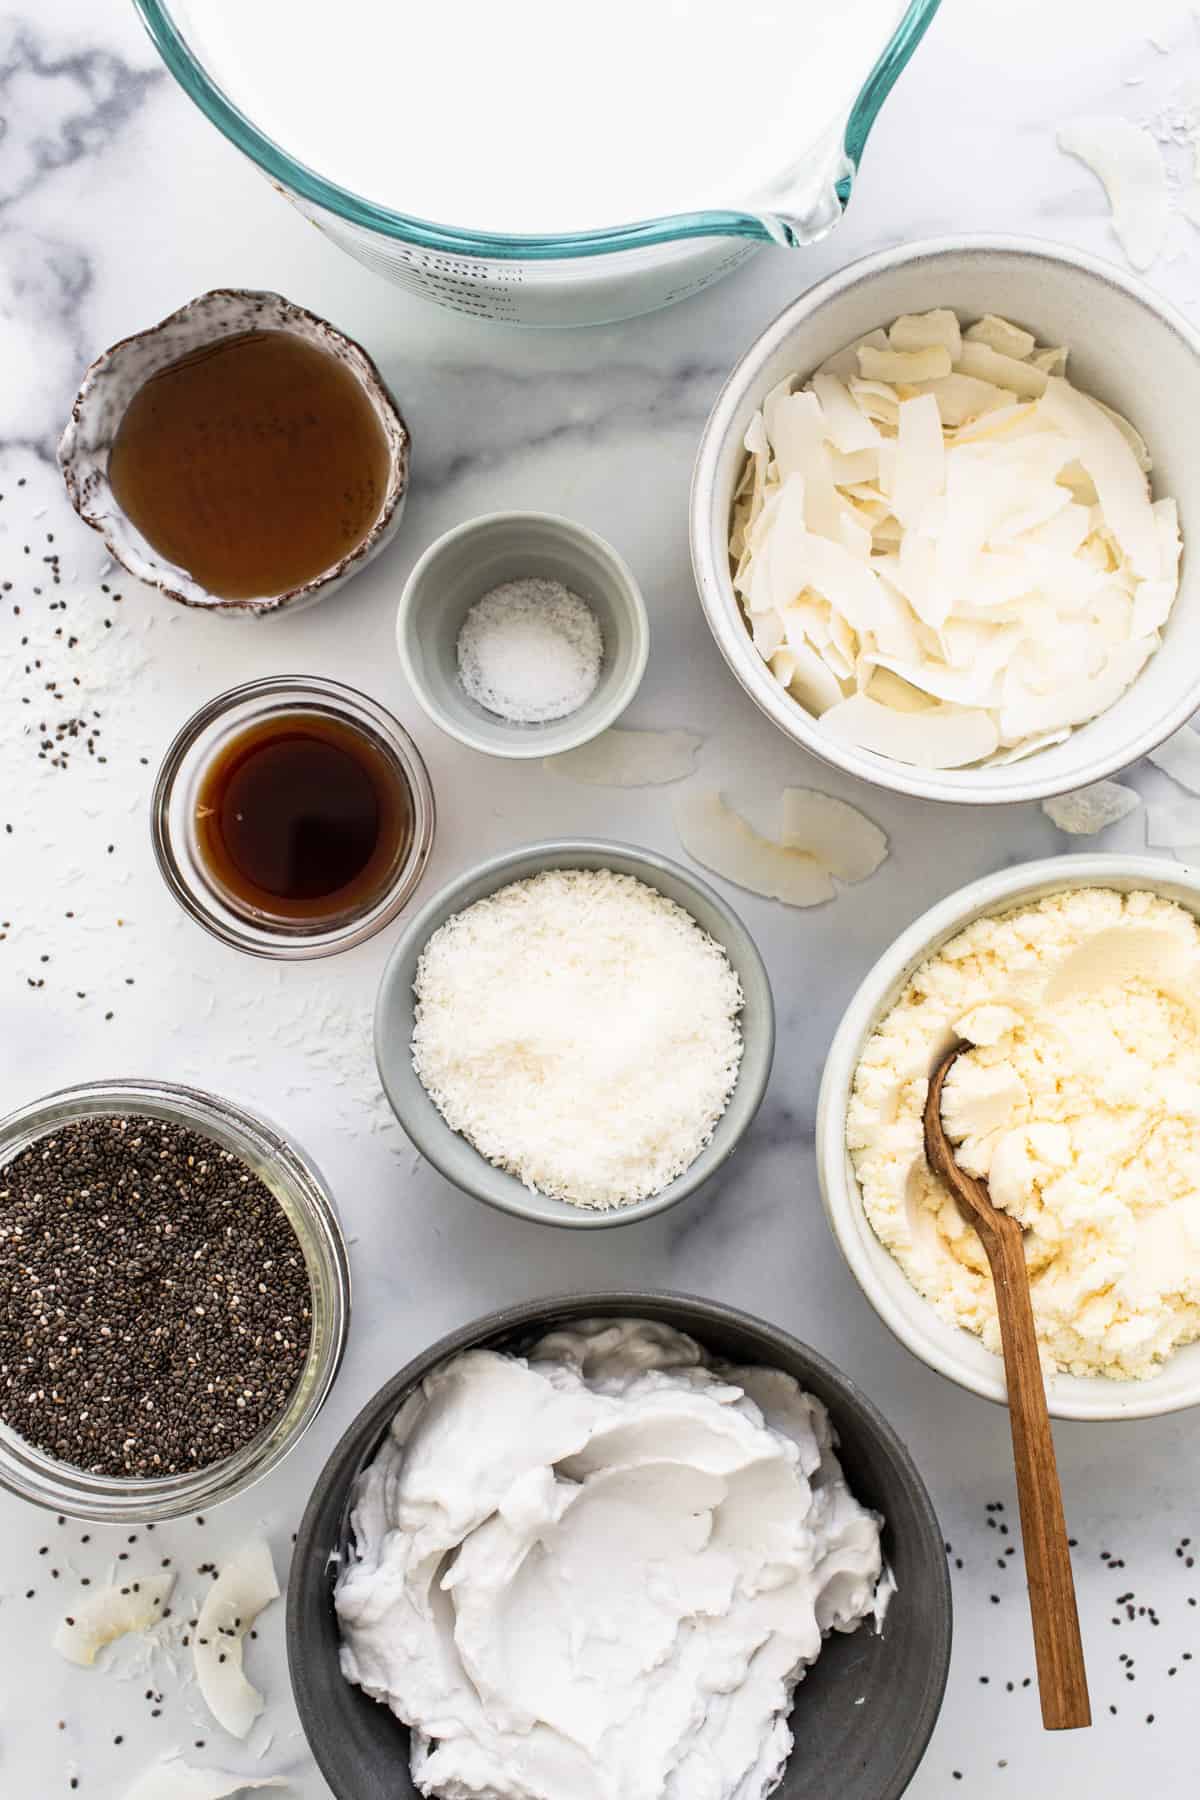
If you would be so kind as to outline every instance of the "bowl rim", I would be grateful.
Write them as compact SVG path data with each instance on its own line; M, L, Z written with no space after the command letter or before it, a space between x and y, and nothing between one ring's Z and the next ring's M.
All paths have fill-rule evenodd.
M591 741L619 718L635 698L649 661L650 635L648 611L642 590L629 564L608 540L584 524L556 512L526 509L496 509L452 526L432 541L421 554L405 582L397 607L395 636L402 669L414 697L430 721L450 737L479 753L507 760L529 760L557 755ZM453 545L502 526L553 527L584 544L600 562L607 563L617 578L631 630L633 665L622 682L610 684L610 694L589 723L570 732L572 714L547 723L546 732L554 731L562 740L548 746L543 733L496 715L494 729L501 733L503 742L489 737L438 704L430 692L411 653L408 636L420 591L440 557ZM606 681L603 669L596 690L602 692Z
M500 852L451 878L405 923L382 971L374 1011L373 1040L380 1082L397 1121L413 1146L455 1188L477 1201L532 1224L569 1229L610 1229L647 1220L681 1202L724 1166L736 1152L759 1111L772 1070L776 1035L774 997L766 964L751 933L735 910L707 883L680 864L656 852L615 839L569 838L541 840ZM390 995L403 962L452 914L509 884L550 868L571 866L572 857L596 858L593 867L615 867L654 887L656 875L667 875L711 906L721 923L719 941L728 954L732 945L758 977L764 998L752 1044L743 1022L743 1056L730 1100L709 1141L690 1166L661 1191L642 1200L606 1209L585 1208L558 1200L552 1214L542 1214L520 1197L525 1191L515 1177L495 1168L459 1133L452 1130L422 1086L418 1111L394 1095L385 1072L389 1060L383 1049ZM704 1161L739 1094L745 1115L713 1161ZM477 1176L468 1183L444 1149L449 1141L465 1146ZM500 1174L518 1190L500 1192L490 1183Z
M409 1361L368 1399L332 1448L314 1484L297 1529L291 1567L301 1575L287 1583L286 1630L289 1675L300 1721L310 1748L331 1789L335 1771L325 1766L325 1731L308 1729L320 1714L310 1690L302 1638L302 1594L314 1569L326 1570L328 1547L316 1541L321 1504L353 1455L358 1462L357 1441L368 1425L378 1426L377 1442L403 1399L434 1369L466 1350L566 1319L631 1316L652 1318L681 1309L689 1322L674 1325L704 1344L704 1330L735 1328L770 1344L773 1353L804 1364L837 1395L853 1404L891 1463L903 1475L929 1555L932 1575L927 1598L937 1617L936 1652L930 1662L921 1706L912 1714L909 1740L891 1782L879 1791L879 1800L900 1800L925 1755L943 1704L949 1673L953 1633L953 1597L942 1528L927 1485L912 1454L894 1426L858 1383L812 1346L762 1316L721 1301L667 1288L571 1290L500 1307L450 1331ZM835 1428L839 1427L836 1406L829 1407Z
M113 560L140 581L188 608L229 617L263 617L312 603L359 572L393 538L403 515L410 483L412 434L374 358L360 342L326 319L275 290L221 286L205 290L146 327L122 337L92 359L84 371L56 449L56 459L72 506L83 522L98 533ZM177 323L203 319L229 302L246 302L275 317L261 328L296 334L299 326L315 338L338 346L342 361L371 400L388 441L388 481L377 516L360 543L320 573L277 594L235 599L211 594L147 542L152 557L132 556L79 474L78 459L84 451L80 438L94 387L135 347ZM191 594L178 585L181 578L191 584ZM124 515L112 496L112 510ZM103 492L112 494L106 475Z
M881 757L823 734L818 721L785 693L750 646L726 569L712 553L710 541L716 500L717 469L738 409L766 363L809 318L850 291L908 264L997 254L1068 267L1082 277L1116 289L1156 316L1183 344L1200 367L1200 333L1174 304L1143 280L1107 260L1053 240L1019 234L969 233L917 239L868 254L839 268L789 303L744 350L722 385L704 427L694 463L689 498L689 535L694 578L708 626L731 672L756 705L784 734L827 764L882 790L956 805L1008 805L1054 797L1113 775L1153 750L1191 717L1200 701L1199 687L1160 717L1135 729L1120 749L1096 756L1087 772L1069 776L1009 778L1002 792L988 783L989 770L965 771L982 777L971 791L946 782L941 773ZM1021 765L1031 770L1040 759L1035 752ZM730 598L738 616L729 613Z
M1119 885L1122 890L1162 892L1172 886L1194 895L1200 923L1200 870L1159 858L1111 853L1083 853L1018 863L957 888L918 917L877 958L847 1004L828 1052L818 1096L815 1141L818 1184L830 1229L863 1294L898 1341L919 1360L954 1384L999 1405L1008 1404L1003 1361L995 1354L986 1373L948 1347L955 1342L980 1348L980 1339L958 1327L944 1346L932 1330L927 1334L893 1298L876 1273L868 1245L889 1254L872 1233L846 1146L847 1107L862 1047L912 973L944 944L978 918L998 915L1070 887ZM1158 1375L1141 1380L1059 1375L1046 1382L1047 1404L1051 1417L1086 1422L1129 1421L1159 1417L1200 1404L1200 1367L1190 1391L1164 1400L1153 1392ZM931 1327L938 1318L930 1302L911 1289Z

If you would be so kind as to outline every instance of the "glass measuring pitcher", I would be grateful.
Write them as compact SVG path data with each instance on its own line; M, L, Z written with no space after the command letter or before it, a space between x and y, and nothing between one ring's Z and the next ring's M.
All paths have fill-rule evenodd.
M896 0L899 17L845 118L836 123L751 207L682 212L609 229L544 236L489 235L393 211L339 185L291 155L228 96L181 23L183 0L133 0L168 69L206 116L265 173L275 187L322 231L357 259L407 290L464 313L525 326L560 326L611 321L656 309L693 293L732 270L768 242L794 249L816 241L836 224L850 198L860 158L878 112L936 12L940 0Z

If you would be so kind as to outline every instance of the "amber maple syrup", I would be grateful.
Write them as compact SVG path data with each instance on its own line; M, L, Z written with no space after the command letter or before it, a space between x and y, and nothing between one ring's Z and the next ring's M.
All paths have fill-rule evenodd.
M209 879L237 908L257 915L321 925L369 907L386 891L408 851L415 823L412 798L405 775L385 748L349 722L318 712L293 711L263 720L238 732L216 752L200 777L195 812L195 849Z
M123 512L160 555L184 570L208 592L220 598L242 599L283 594L323 574L360 545L380 515L389 480L390 456L384 429L363 384L336 356L286 331L251 331L202 347L153 376L133 396L115 435L108 462L109 483Z

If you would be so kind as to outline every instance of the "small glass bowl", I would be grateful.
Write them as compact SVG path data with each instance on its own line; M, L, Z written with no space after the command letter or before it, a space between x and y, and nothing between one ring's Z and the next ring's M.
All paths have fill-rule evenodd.
M436 816L434 797L426 767L414 743L395 718L366 694L323 678L290 676L261 679L229 690L205 704L179 731L162 760L152 798L152 841L160 872L176 900L196 922L233 948L268 959L295 960L332 955L365 941L398 915L420 882L432 849ZM359 730L399 773L410 793L413 817L412 836L373 898L368 897L332 919L285 919L256 913L249 905L236 905L211 879L198 852L195 824L198 790L210 761L234 736L277 715L301 712L335 719Z
M246 1489L276 1467L306 1432L326 1401L341 1364L350 1319L351 1283L345 1242L330 1197L320 1175L299 1149L272 1127L222 1098L197 1090L156 1081L127 1079L86 1084L59 1091L24 1107L0 1121L0 1170L33 1142L66 1125L97 1115L129 1115L167 1120L203 1132L242 1160L266 1185L292 1225L304 1255L312 1299L312 1333L307 1361L287 1406L272 1423L228 1458L188 1473L148 1479L101 1476L59 1461L35 1448L0 1420L0 1485L23 1498L69 1516L118 1524L160 1521L210 1507Z

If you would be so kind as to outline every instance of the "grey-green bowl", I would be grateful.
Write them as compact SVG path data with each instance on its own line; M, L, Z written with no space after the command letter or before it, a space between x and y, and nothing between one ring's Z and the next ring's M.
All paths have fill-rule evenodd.
M403 590L397 615L397 644L404 671L418 702L437 726L466 745L487 754L510 758L545 757L579 746L612 725L632 700L644 674L649 648L649 627L644 599L629 566L607 542L589 529L558 515L529 512L499 512L478 517L446 532L421 555ZM598 619L605 647L598 685L584 705L562 719L536 724L510 722L486 710L466 694L457 675L457 638L469 608L498 584L525 577L560 581L588 603Z
M884 1516L883 1551L898 1585L879 1635L866 1626L849 1635L833 1633L796 1693L793 1717L796 1745L775 1795L782 1800L896 1800L910 1783L937 1721L947 1678L952 1632L951 1592L941 1530L920 1474L895 1430L857 1386L818 1353L765 1321L716 1302L663 1293L599 1292L532 1301L482 1319L447 1337L413 1361L369 1402L334 1449L315 1486L298 1533L287 1587L287 1639L291 1680L302 1726L335 1800L418 1800L408 1772L408 1732L387 1709L344 1680L339 1667L339 1634L331 1595L339 1560L349 1549L349 1509L355 1478L373 1457L400 1404L438 1365L464 1350L481 1346L519 1350L555 1327L586 1317L631 1317L659 1320L692 1335L710 1352L735 1362L763 1364L788 1372L828 1406L839 1440L839 1454L854 1494Z
M418 1150L454 1185L491 1206L543 1224L602 1229L644 1219L681 1201L728 1160L756 1114L766 1088L774 1055L774 1008L768 975L755 943L737 914L706 884L679 865L648 850L605 840L563 840L537 843L490 859L447 884L407 925L384 970L375 1009L375 1052L382 1085L403 1129ZM518 1179L491 1164L446 1122L414 1072L410 1051L414 1013L413 986L419 957L428 939L451 915L506 886L550 868L609 869L639 878L685 908L705 931L722 944L741 982L745 1001L741 1019L744 1049L736 1087L708 1145L686 1171L655 1196L605 1211L584 1208L528 1190Z

